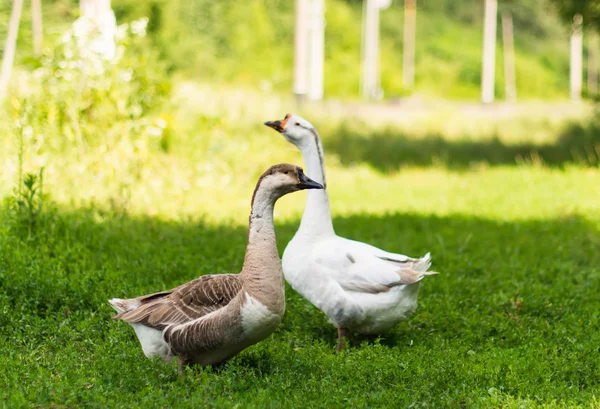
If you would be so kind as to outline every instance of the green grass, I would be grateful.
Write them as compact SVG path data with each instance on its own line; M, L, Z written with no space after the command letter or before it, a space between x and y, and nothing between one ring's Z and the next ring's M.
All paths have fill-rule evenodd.
M379 337L351 336L349 349L335 355L336 332L321 313L288 287L285 321L269 339L244 351L221 368L190 368L180 377L175 366L145 359L130 326L112 320L107 298L135 296L172 287L200 275L239 271L243 260L250 196L259 173L271 164L284 161L302 164L300 153L261 122L281 117L290 101L222 90L189 87L178 91L179 107L167 116L171 143L167 153L150 139L146 144L123 141L111 146L54 149L40 142L36 134L26 141L24 171L31 172L45 165L46 205L29 235L5 203L0 224L0 407L343 407L592 408L600 405L600 342L598 296L600 281L600 175L597 152L600 137L595 117L560 107L521 106L510 115L467 107L449 107L388 118L386 108L328 105L304 108L304 114L318 125L324 140L334 223L338 234L415 256L431 250L437 275L423 280L418 310L412 318ZM276 227L281 251L293 236L304 204L303 192L284 197L276 207ZM8 135L1 140L0 159L7 171L0 174L0 197L10 196L18 174L15 142Z

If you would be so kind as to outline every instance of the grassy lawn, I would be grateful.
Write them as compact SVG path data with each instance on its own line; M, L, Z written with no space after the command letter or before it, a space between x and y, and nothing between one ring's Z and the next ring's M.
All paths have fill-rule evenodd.
M423 281L416 315L380 337L351 336L350 349L335 355L336 333L323 314L288 287L286 317L274 335L218 368L189 368L179 377L175 366L145 359L130 326L112 320L107 298L133 296L166 289L204 274L238 272L243 261L250 196L258 176L268 165L286 161L302 165L301 154L261 122L282 117L289 101L275 98L238 107L235 94L222 101L208 90L180 94L183 103L168 120L166 140L70 148L43 148L35 136L25 140L23 170L32 173L45 166L44 190L48 196L41 214L19 218L7 203L3 204L0 230L0 407L342 407L591 408L600 406L600 338L598 296L600 285L600 171L598 167L600 135L595 117L554 109L522 107L509 115L466 108L448 108L391 119L383 115L390 107L380 107L381 116L358 113L341 123L353 108L332 105L304 110L305 116L316 124L324 140L334 223L338 234L414 256L432 251L434 269L442 274ZM275 211L278 240L281 251L296 231L304 203L304 192L282 198ZM19 169L15 139L7 135L1 142L0 197L11 197Z

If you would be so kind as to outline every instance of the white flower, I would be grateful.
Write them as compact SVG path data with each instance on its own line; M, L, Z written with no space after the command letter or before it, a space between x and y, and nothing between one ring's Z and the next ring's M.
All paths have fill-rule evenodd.
M72 49L70 48L66 48L64 52L64 55L66 59L72 59L74 57L74 53Z
M44 68L40 68L33 71L33 76L34 78L39 80L40 79L47 75L47 70Z
M146 30L148 22L148 18L146 17L141 18L141 19L131 22L131 29L132 33L141 37L144 37L146 34Z
M42 155L38 155L36 159L37 165L37 167L44 167L47 165L48 161L48 155L46 154L40 154Z
M118 62L124 54L126 50L126 48L122 45L118 45L120 46L117 46L114 59L113 58L113 63L118 63Z
M71 31L67 31L62 35L60 40L61 40L62 43L67 43L71 42L72 38L72 33Z
M82 16L76 20L73 24L73 28L72 28L74 36L79 39L84 38L89 36L94 27L94 25L91 20L87 16Z
M121 71L119 76L119 80L125 82L130 82L133 76L133 72L132 69L127 69L122 71Z
M135 117L139 117L143 114L143 110L141 106L139 105L133 105L135 106L131 107L131 114Z
M159 127L149 127L148 129L148 133L152 136L156 137L160 137L162 135L163 131L163 129Z
M122 24L117 27L115 34L115 38L117 41L121 41L122 40L126 37L128 28L128 24Z
M157 126L162 129L166 128L167 124L167 123L163 118L159 117L155 120Z
M23 128L23 136L27 138L31 138L33 134L33 128L30 126L28 125Z

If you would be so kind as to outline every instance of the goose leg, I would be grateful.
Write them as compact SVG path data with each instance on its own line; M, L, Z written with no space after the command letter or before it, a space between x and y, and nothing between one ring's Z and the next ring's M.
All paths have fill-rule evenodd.
M337 351L339 352L343 350L344 344L343 338L347 335L347 329L345 328L338 328L338 340Z
M183 372L184 364L185 366L186 362L184 358L180 357L178 357L178 375L181 375Z

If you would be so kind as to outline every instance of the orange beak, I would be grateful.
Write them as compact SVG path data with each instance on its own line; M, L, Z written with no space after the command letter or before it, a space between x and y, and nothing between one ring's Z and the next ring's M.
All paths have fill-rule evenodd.
M283 132L288 120L291 116L292 115L288 113L283 120L269 121L264 122L265 125L270 127L279 132Z

